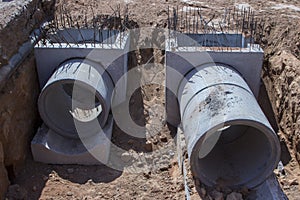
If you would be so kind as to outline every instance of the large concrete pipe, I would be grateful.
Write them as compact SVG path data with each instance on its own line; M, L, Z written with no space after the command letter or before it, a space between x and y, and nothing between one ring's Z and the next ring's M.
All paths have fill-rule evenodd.
M224 187L236 188L243 187L252 188L263 182L272 172L279 160L280 152L280 148L278 139L271 126L262 111L249 87L240 74L232 68L227 65L213 63L203 65L196 68L187 74L185 79L181 82L178 93L183 130L186 139L191 168L193 175L207 185L210 186L218 185Z
M57 133L64 136L72 138L78 138L78 132L84 133L79 136L83 138L99 133L99 129L105 125L110 109L110 104L113 88L113 82L103 67L96 63L91 61L78 59L72 59L65 62L59 66L50 78L42 90L38 102L39 111L44 123Z

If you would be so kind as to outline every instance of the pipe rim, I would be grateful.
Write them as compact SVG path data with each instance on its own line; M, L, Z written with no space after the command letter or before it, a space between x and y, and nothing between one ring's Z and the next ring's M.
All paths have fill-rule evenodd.
M267 138L269 142L269 146L271 147L271 155L266 163L274 162L267 166L262 172L258 173L250 179L240 183L232 185L227 185L227 187L234 189L245 187L251 189L263 183L273 172L277 165L280 160L280 145L277 137L273 130L269 127L259 122L254 120L244 119L239 119L235 120L230 120L223 123L220 123L207 131L201 137L194 145L192 148L190 159L191 170L193 175L205 184L209 186L218 185L212 181L202 173L198 171L199 167L199 156L198 158L199 149L203 140L207 133L211 131L215 131L225 126L232 126L239 125L248 126L256 129L260 131Z
M95 96L102 106L102 111L99 116L95 119L93 121L97 119L100 124L101 128L102 127L104 126L106 122L106 118L108 117L108 108L107 110L108 105L106 105L105 100L102 96L97 90L97 89L90 85L79 80L71 79L62 79L64 80L59 80L52 82L45 87L40 94L38 100L38 107L39 113L45 124L50 128L59 134L66 137L75 139L91 137L99 132L99 128L97 127L92 131L86 131L86 134L79 137L78 133L76 132L64 130L61 125L53 120L48 114L49 110L46 105L45 100L46 100L48 95L51 95L51 88L58 84L62 86L65 84L75 84L73 83L79 84L89 91L95 94ZM76 130L76 122L77 120L72 117L73 119L74 125ZM87 123L91 123L89 122L84 122Z

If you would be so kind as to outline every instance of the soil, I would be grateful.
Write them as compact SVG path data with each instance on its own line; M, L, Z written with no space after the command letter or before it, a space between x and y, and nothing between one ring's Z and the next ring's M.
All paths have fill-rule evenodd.
M134 77L142 84L140 89L136 90L130 101L131 118L138 124L146 126L145 139L137 139L126 134L118 127L114 126L112 143L129 151L119 157L127 164L121 172L104 166L54 165L43 164L34 162L29 154L24 168L19 175L11 180L11 185L6 195L7 199L155 199L185 199L184 182L176 159L176 146L174 140L176 129L166 123L164 108L165 103L163 82L165 75L163 71L164 53L160 48L161 42L154 43L152 49L143 49L142 47L155 37L155 41L160 41L164 36L151 35L151 33L142 33L135 39L142 49L134 51L130 54L129 64L131 68L138 66L138 77ZM86 12L92 7L94 13L111 14L118 5L122 7L128 6L130 19L134 22L134 27L156 27L165 28L167 24L167 12L168 6L181 6L200 7L208 14L222 12L225 7L240 6L251 6L265 21L264 31L261 37L261 44L266 54L262 76L264 84L261 89L260 102L274 129L278 132L282 147L282 154L281 159L284 167L274 170L283 190L290 199L298 199L300 195L300 170L299 166L300 156L300 63L300 27L298 23L300 16L300 2L280 0L270 1L228 1L216 0L208 2L184 0L180 1L170 0L163 0L136 1L132 0L114 1L78 0L74 1L68 0L64 2L57 0L56 5L64 3L65 7L69 10L72 16L82 18L86 15L91 19L91 12ZM197 193L194 182L187 183L191 189L192 199L240 199L246 197L246 193L242 191L222 193L216 189L200 188L201 198ZM157 79L155 84L147 84L152 79ZM9 47L7 52L13 52ZM270 99L269 103L266 99Z

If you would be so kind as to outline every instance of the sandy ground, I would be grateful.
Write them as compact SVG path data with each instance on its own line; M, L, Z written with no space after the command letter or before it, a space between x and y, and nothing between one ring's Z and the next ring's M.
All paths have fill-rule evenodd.
M52 165L33 162L30 155L26 162L25 168L10 186L7 196L8 199L155 199L185 199L183 179L176 161L176 150L174 140L175 128L166 125L164 109L165 102L164 95L164 88L157 84L143 86L135 92L130 102L131 117L137 124L146 125L145 139L136 139L125 134L115 125L112 140L116 145L128 150L129 158L127 154L120 154L120 159L127 163L123 171L114 170L104 166ZM167 23L167 6L200 7L208 13L221 12L225 7L236 6L250 6L261 16L266 20L265 34L262 39L262 44L266 53L266 57L276 59L275 53L285 48L289 53L285 55L289 60L292 55L299 61L299 45L300 29L298 23L300 16L300 3L296 1L254 1L250 2L234 1L225 2L218 0L208 2L187 0L177 1L165 0L135 1L131 0L119 1L103 1L99 2L94 0L88 1L80 0L64 2L66 7L74 17L92 14L87 12L92 5L94 13L111 13L118 4L124 7L128 3L130 20L134 21L140 27L158 27L165 28ZM274 112L271 106L264 110L271 121L272 125L276 127L281 139L283 148L283 154L282 159L285 166L283 171L275 170L284 191L290 199L297 199L300 195L299 183L300 171L296 156L295 144L297 144L297 131L288 129L282 126L277 127L278 121L276 106L276 99L270 97ZM139 75L136 79L142 83L146 83L151 79L156 78L158 83L163 83L165 75L163 71L164 52L158 49L151 50L143 49L132 52L129 63L132 68L138 65ZM216 190L202 190L206 193L201 198L206 199L232 199L221 193ZM136 40L141 47L154 37L158 41L162 38L143 32ZM265 86L262 90L262 99L272 94L271 80L264 78ZM193 199L201 199L195 189L193 181L190 185ZM265 75L270 71L268 63L266 63L263 75L272 78L273 74ZM299 96L296 100L296 110L299 105ZM294 76L299 76L299 72L293 70ZM159 43L153 44L153 48L159 47ZM266 105L262 100L261 105ZM286 29L290 29L284 34Z

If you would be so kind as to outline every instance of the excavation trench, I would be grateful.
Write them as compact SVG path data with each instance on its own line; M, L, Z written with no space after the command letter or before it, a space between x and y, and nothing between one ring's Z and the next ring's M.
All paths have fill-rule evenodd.
M259 160L266 160L267 155L262 154L259 152L269 152L273 145L268 146L264 146L264 144L268 143L268 137L263 137L264 133L255 126L241 125L225 124L229 126L228 129L224 131L224 133L228 132L233 133L237 130L252 130L252 134L247 134L247 131L241 137L237 132L235 136L225 137L221 135L216 146L206 158L201 161L203 161L201 165L196 164L198 169L209 176L215 177L215 170L219 170L211 166L218 166L223 163L218 154L218 153L222 148L222 146L231 141L233 137L234 139L239 138L243 142L237 143L236 148L228 149L228 155L236 155L236 158L240 156L240 161L236 160L235 162L240 163L235 166L230 165L227 169L229 172L233 169L237 170L243 168L246 174L250 174L249 171L251 165ZM132 98L135 103L130 105L131 117L135 118L137 123L141 125L148 123L152 123L145 120L148 116L144 116L143 111L141 113L140 107L144 107L144 103L142 101L148 100L147 93L151 93L157 85L150 84L148 87L142 87L140 91L135 92ZM139 62L146 63L151 59L155 62L161 63L163 60L164 51L156 49L148 49L146 50L132 52L130 56L132 67L136 66L139 59L142 58ZM114 143L124 148L131 148L127 145L123 146L125 142L131 139L135 150L140 151L147 151L145 145L145 141L139 140L126 136L115 126L116 133L113 138ZM262 108L265 114L273 125L273 129L277 129L275 122L273 110L270 108L268 96L263 88L260 89L259 102L263 102ZM251 158L245 164L244 160L245 154L241 153L243 148L246 151L251 151L251 153L245 157ZM251 179L248 175L244 175L243 180ZM140 79L142 80L147 74L142 73ZM160 95L164 96L164 90L159 90ZM266 175L261 176L257 175L257 181ZM242 184L243 181L239 182L236 178L237 185ZM159 135L149 139L154 141ZM226 176L234 176L234 174L226 173ZM154 52L162 56L155 57ZM229 184L235 184L232 178ZM254 146L249 142L253 139ZM144 122L140 123L143 117ZM199 155L196 155L197 159L199 159ZM260 146L258 142L262 142ZM160 54L156 52L161 51ZM237 152L241 152L238 155ZM167 137L172 137L171 135ZM220 181L224 184L224 182Z
M30 197L37 197L41 194L46 181L35 180L35 183L26 184L28 178L35 174L31 168L41 170L37 173L48 176L50 172L53 168L46 165L41 165L27 161L25 168L26 174L22 174L18 178L17 174L23 166L24 159L29 149L29 141L33 136L41 123L37 111L37 100L39 91L33 55L32 54L24 61L21 66L6 83L2 90L0 100L3 105L0 110L2 114L0 119L3 129L3 133L0 137L0 154L3 148L4 161L0 160L4 164L0 166L1 173L4 174L3 183L7 183L7 172L11 183L17 183L23 187L28 191L32 191L32 185L41 183L42 188L38 188L39 194L29 194ZM269 71L270 66L275 66L269 63L269 56L267 56L265 62L270 64L265 66L263 73L267 91L264 84L262 84L258 101L264 113L275 131L278 131L277 124L279 113L277 109L274 115L273 109L278 108L276 104L278 94L272 92L272 88L279 83L277 77ZM146 107L144 103L149 97L147 93L157 89L157 85L151 85L138 90L132 98L131 109L131 116L135 121L141 125L148 124L147 117L144 113ZM146 152L149 148L146 144L146 140L138 140L135 138L124 135L116 126L115 129L116 133L113 138L113 142L128 149L132 148L140 152ZM141 58L145 60L140 63L146 63L152 56L156 57L153 62L163 63L164 51L152 49L141 51L135 51L132 55L132 67L136 66ZM290 145L284 141L281 142L283 151L281 159L284 163L288 163L292 157L295 157L298 152L291 151L291 156L285 147ZM261 135L261 130L252 126L228 124L228 129L224 131L234 132L234 129L253 129L257 135ZM233 139L221 136L217 144L224 144ZM290 131L289 127L279 124L279 129L284 132L286 130ZM218 156L216 152L220 150L216 148L208 159L213 158ZM207 169L206 165L210 166L216 164L210 160L201 167ZM244 142L243 148L255 148L248 143ZM63 177L65 168L56 167ZM261 151L268 150L272 148L259 146ZM164 91L159 89L157 95L164 96ZM168 139L171 139L173 135L167 130ZM283 101L279 110L284 110L285 104ZM262 136L258 141L268 140L267 137ZM266 155L259 155L257 159L264 159ZM249 164L240 165L246 168L252 163L250 159ZM207 174L212 174L213 168L209 168ZM248 156L252 158L259 154L254 153ZM152 52L160 52L159 56L155 56ZM154 142L160 135L150 139ZM237 152L235 148L227 153ZM110 174L115 174L115 172L107 170ZM74 178L70 180L80 182ZM30 152L27 156L30 161ZM165 104L162 101L157 104ZM294 113L286 113L290 115L294 115ZM74 175L66 175L65 177L73 176ZM295 150L297 145L293 144ZM246 132L245 137L249 136L251 138ZM15 130L13 135L11 130ZM13 101L14 106L10 105ZM130 144L126 141L131 140ZM287 88L289 82L286 82ZM293 108L288 111L292 112ZM235 137L239 137L238 133ZM87 168L95 170L95 168ZM152 148L157 148L153 145Z

